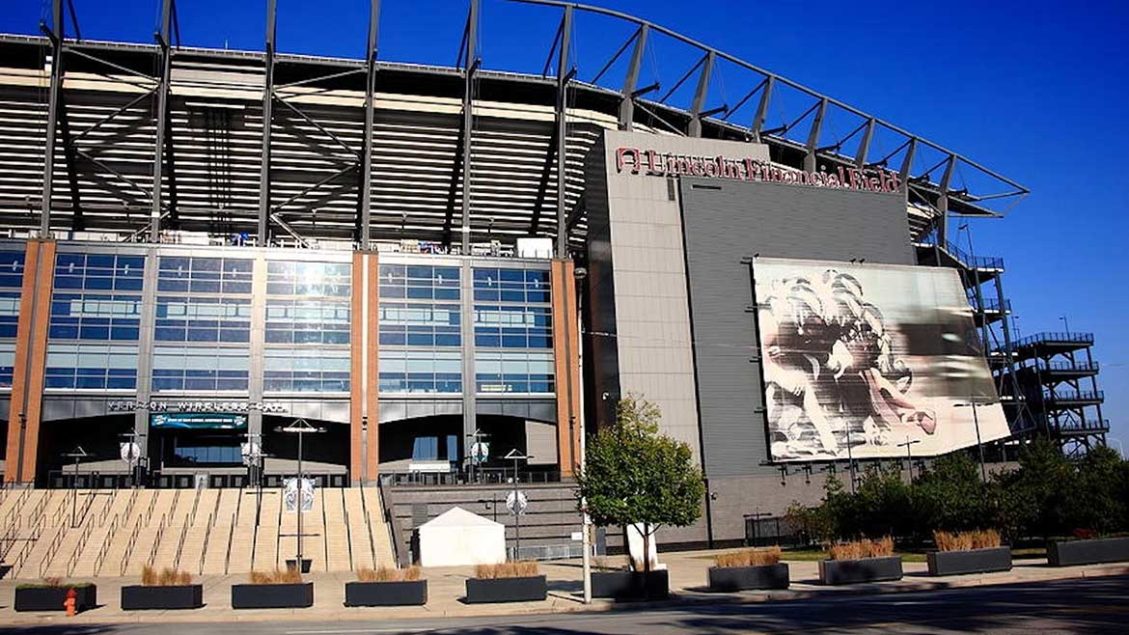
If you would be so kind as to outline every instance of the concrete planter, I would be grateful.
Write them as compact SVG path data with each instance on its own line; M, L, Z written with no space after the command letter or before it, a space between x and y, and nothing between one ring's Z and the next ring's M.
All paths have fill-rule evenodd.
M68 590L73 588L76 593L76 611L80 612L95 608L97 604L97 585L90 584L78 586L41 587L33 587L15 588L14 609L18 611L65 611L64 604Z
M544 601L547 596L547 586L546 575L529 577L485 579L472 578L466 579L466 603L481 603L513 602L528 601Z
M826 585L835 585L900 580L903 576L902 562L900 556L868 558L856 560L824 560L819 562L820 582Z
M428 588L426 580L406 581L352 582L346 583L345 592L345 606L417 606L426 604L428 596Z
M711 567L708 572L709 587L711 591L726 592L751 590L788 589L790 582L789 566L784 562L771 565L740 567Z
M927 556L928 569L931 576L943 576L991 572L1010 571L1012 567L1012 558L1010 548L1002 545L1002 547L978 549L965 551L929 552Z
M667 569L648 572L623 571L595 572L591 573L592 596L598 598L613 598L617 600L661 600L669 598L669 575Z
M307 608L313 605L314 595L312 582L306 583L282 584L236 584L231 587L232 609L279 608Z
M1117 537L1079 540L1050 541L1047 551L1049 564L1053 566L1067 566L1129 561L1129 537Z
M125 586L121 588L121 609L126 610L164 610L193 609L203 607L202 584L177 586Z

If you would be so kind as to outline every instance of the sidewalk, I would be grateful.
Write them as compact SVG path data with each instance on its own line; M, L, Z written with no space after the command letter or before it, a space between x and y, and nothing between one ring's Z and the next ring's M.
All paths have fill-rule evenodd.
M429 602L423 607L372 608L344 607L344 584L354 578L349 572L312 574L305 578L315 583L315 604L311 609L236 610L230 609L230 585L247 581L245 575L199 576L196 582L204 584L204 608L185 611L122 611L119 607L121 586L139 583L139 577L97 578L100 607L69 619L61 613L16 613L11 605L17 580L0 580L0 624L13 625L64 623L74 624L148 622L216 622L286 620L340 620L381 618L396 619L462 617L610 610L617 605L608 600L595 600L589 605L582 604L582 568L579 559L541 563L541 571L549 577L549 597L543 602L467 605L462 600L465 593L464 580L474 572L472 567L426 569L424 574L429 583ZM672 598L668 603L691 602L757 602L790 600L841 595L916 591L998 584L1129 574L1129 564L1118 564L1052 568L1043 559L1018 561L1011 572L935 578L928 577L925 563L905 563L905 577L902 581L831 587L818 585L818 562L790 562L792 584L790 590L717 594L706 591L707 569L712 565L711 552L683 552L660 555L670 571Z

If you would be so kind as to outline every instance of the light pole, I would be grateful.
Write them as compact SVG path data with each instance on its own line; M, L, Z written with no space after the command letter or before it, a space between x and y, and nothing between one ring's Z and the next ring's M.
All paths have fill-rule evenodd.
M586 499L582 497L580 503L582 518L582 562L583 584L583 600L584 604L590 604L592 599L591 586L591 553L590 518L587 511ZM585 267L574 268L574 277L576 281L576 291L578 347L577 355L578 359L578 373L583 378L583 341L584 329L582 308L583 290L583 285L588 273ZM586 463L586 435L583 418L584 408L584 400L583 379L581 380L581 388L578 393L580 424L578 473L583 476ZM572 422L570 418L570 434Z
M75 449L68 453L63 454L64 457L74 459L74 471L72 479L72 507L71 528L75 527L77 520L77 484L78 468L80 460L89 456L80 445L76 445Z
M511 510L515 517L515 542L514 561L520 560L520 520L524 507L521 502L521 494L519 490L519 481L518 477L519 461L534 458L530 455L524 455L522 452L515 448L502 458L514 460L513 492L512 490L513 503Z
M845 428L847 437L848 466L851 490L851 493L854 494L856 490L856 478L855 465L853 461L853 452L851 440L851 424L848 422Z
M970 396L970 401L967 403L959 403L954 405L957 407L972 407L973 420L976 434L976 439L982 478L982 482L987 482L986 466L978 419L977 407L977 403L974 396ZM996 402L982 404L985 405L991 405Z
M303 542L302 512L304 497L303 454L303 437L308 433L321 433L326 429L312 426L305 419L297 419L289 426L277 429L282 432L297 434L298 439L297 456L297 486L296 490L297 496L296 506L297 522L297 531L296 535L297 541L296 568L301 574L303 567L303 554L302 550Z
M1067 316L1063 315L1058 318L1063 322L1065 331L1069 336L1070 331Z
M909 482L912 484L912 472L913 468L912 461L912 445L922 442L920 439L915 439L911 440L907 435L905 442L897 444L897 447L906 447L908 464L907 466Z

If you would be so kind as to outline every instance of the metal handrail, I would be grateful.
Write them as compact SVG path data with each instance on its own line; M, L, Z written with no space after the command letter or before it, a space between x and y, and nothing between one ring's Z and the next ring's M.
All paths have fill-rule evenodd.
M128 562L136 543L137 538L140 532L144 519L139 517L128 539L126 549L120 564L120 568L119 575L125 576L125 574Z
M122 515L115 515L95 557L93 564L93 575L97 576L108 554L110 547L113 543L113 539L118 529L119 523L124 523L128 518L128 514Z
M1043 395L1045 400L1052 401L1064 402L1077 401L1104 401L1104 391L1099 390L1095 391L1084 391L1072 390L1062 392L1048 391L1044 391Z
M56 532L48 546L44 555L39 564L39 576L44 578L51 562L61 546L66 533L66 527L60 526Z
M227 544L224 567L224 573L227 574L230 569L231 546L233 539L236 525L233 521L229 529L229 534Z
M182 556L184 547L189 529L192 525L184 524L181 528L180 534L174 559L174 567L179 569L180 560Z
M81 554L84 550L92 532L88 529L80 532L79 540L74 549L66 565L66 575L68 576L72 575L76 567Z
M1040 359L1035 363L1041 370L1060 371L1100 371L1099 363L1095 361L1048 361Z
M208 552L208 546L213 526L213 522L215 517L215 512L209 515L208 521L205 527L205 534L202 546L197 571L202 576L205 563L205 557Z
M373 564L377 563L375 543L373 537L371 522L371 514L373 513L368 510L366 500L364 495L363 484L360 487L360 496L364 518L366 531ZM378 493L379 491L379 484L378 486Z
M157 552L162 541L164 532L167 526L168 520L168 513L163 514L151 547L147 563L149 566L153 566Z
M1091 344L1095 341L1093 333L1077 332L1042 332L1027 336L1022 338L1014 342L1014 346L1019 347L1040 343L1082 343Z
M24 544L17 556L12 563L12 571L17 573L22 571L23 566L42 533L46 518L41 515L30 528L29 536L25 540Z

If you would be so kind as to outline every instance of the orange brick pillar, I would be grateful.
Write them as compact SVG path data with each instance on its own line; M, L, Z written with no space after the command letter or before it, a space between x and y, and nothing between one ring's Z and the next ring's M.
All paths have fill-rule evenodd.
M350 475L353 483L366 483L375 481L378 473L379 453L378 334L379 284L379 270L378 255L374 252L354 252L352 266L351 331L350 428Z
M48 327L56 248L56 242L49 240L29 240L26 244L26 252L19 313L5 465L5 483L33 483L35 479L40 428Z
M582 389L579 370L580 348L574 266L571 260L553 260L550 274L552 313L552 332L554 355L559 468L563 477L572 476L579 465L579 440L582 433L580 411L580 393Z

